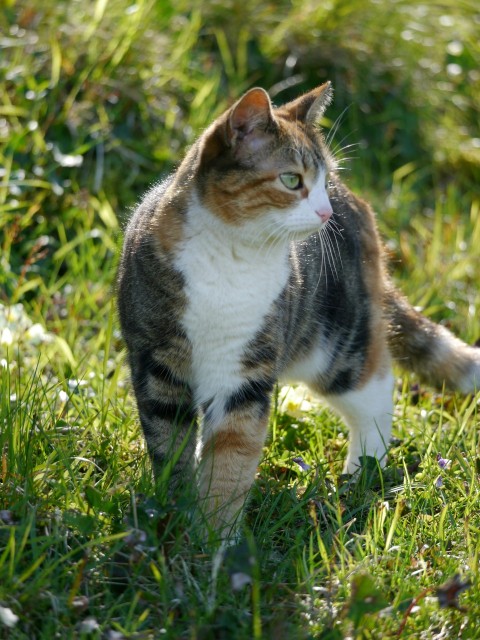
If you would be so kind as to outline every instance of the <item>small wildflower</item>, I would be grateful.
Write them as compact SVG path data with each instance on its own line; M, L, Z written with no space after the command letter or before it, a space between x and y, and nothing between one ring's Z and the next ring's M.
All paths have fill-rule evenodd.
M80 167L83 163L83 156L78 154L63 154L58 147L59 146L54 145L53 150L53 155L55 160L60 166L65 167Z
M2 331L0 335L0 344L6 345L8 346L12 345L13 341L13 335L11 331L8 327L5 327Z
M79 625L79 629L80 633L89 634L94 632L98 630L100 626L96 619L89 617L82 621Z
M6 607L0 606L0 622L7 627L12 628L17 624L19 618L11 609Z
M74 391L78 390L78 389L87 385L89 383L85 380L73 379L69 379L67 383L69 388L70 389Z
M435 487L439 489L439 488L443 487L443 480L442 476L438 476L435 482Z
M440 468L443 469L447 469L450 465L452 461L450 460L452 459L445 459L440 455L442 454L437 454L437 462Z
M243 589L246 585L251 584L253 580L251 576L245 573L241 572L236 572L231 574L230 578L231 580L231 585L232 591L239 591Z
M20 340L28 345L32 347L45 343L53 341L53 335L47 332L43 325L39 323L33 323L26 313L21 303L6 307L0 303L0 345L4 345L9 346Z
M9 526L14 524L14 518L12 512L9 510L0 510L0 522L4 524Z
M305 412L312 411L317 403L306 388L300 385L293 387L283 387L280 394L281 400L279 408L281 413L285 413L294 418L302 418Z
M89 598L86 596L80 595L82 596L77 596L72 599L71 605L72 609L78 612L83 612L87 610L89 605Z
M147 535L145 531L138 529L132 529L129 533L124 539L124 541L129 547L134 548L145 543L147 539Z
M294 457L296 458L292 458L292 461L296 463L303 471L307 471L311 470L311 465L308 464L304 462L303 458L299 457Z
M110 629L105 633L106 640L125 640L126 636L125 636L120 632Z
M45 328L39 323L35 323L26 331L25 336L32 346L37 346L42 343L51 342L52 340L52 336L46 332Z
M230 583L232 591L240 591L248 585L253 583L253 568L257 561L246 541L237 545L226 548L224 552L223 563L230 577Z

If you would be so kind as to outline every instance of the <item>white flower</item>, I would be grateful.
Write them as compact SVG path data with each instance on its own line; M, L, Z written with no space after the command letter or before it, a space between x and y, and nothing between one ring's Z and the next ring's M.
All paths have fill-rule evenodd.
M8 307L0 304L0 345L4 345L9 346L18 341L23 340L31 346L35 347L42 343L53 341L53 336L47 332L43 325L39 323L34 324L30 318L26 314L22 304L19 303Z
M51 337L46 331L44 327L40 323L35 323L28 329L26 333L26 337L32 345L38 345L43 342L51 342Z
M319 403L316 402L305 387L300 385L293 387L282 387L280 394L281 402L279 408L280 412L285 413L293 417L298 418L302 417L304 413L310 411L316 407Z
M241 572L236 572L231 575L231 586L233 591L239 591L243 589L246 585L251 584L253 581L251 576L245 573Z
M0 606L0 622L7 627L12 628L18 623L19 617L15 614L13 612L10 608L5 608L7 607Z
M80 633L90 634L99 629L101 627L94 617L89 617L82 621L79 626Z
M13 335L9 327L5 327L2 331L0 335L0 344L6 345L8 346L12 345L13 341Z

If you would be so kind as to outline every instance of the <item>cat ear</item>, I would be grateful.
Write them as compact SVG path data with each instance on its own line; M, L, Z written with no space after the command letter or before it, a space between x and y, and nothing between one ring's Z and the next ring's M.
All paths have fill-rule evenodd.
M228 120L228 136L230 144L235 145L241 141L245 141L251 146L259 146L265 139L264 133L273 121L273 115L271 101L266 91L261 88L253 88L243 95L243 97L231 108Z
M289 113L292 119L299 120L310 125L315 125L322 116L332 99L333 95L333 91L330 80L327 82L289 103L284 107Z
M200 147L200 156L203 162L210 162L222 155L227 148L231 148L236 159L250 160L259 149L269 142L271 138L269 129L274 126L274 118L270 99L266 91L260 88L254 88L246 93L207 130L201 140Z

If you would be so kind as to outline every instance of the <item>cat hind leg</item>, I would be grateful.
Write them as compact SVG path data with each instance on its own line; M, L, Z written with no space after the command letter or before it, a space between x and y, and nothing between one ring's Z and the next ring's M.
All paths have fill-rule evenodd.
M382 467L386 462L386 454L391 434L393 410L393 395L394 377L390 370L388 373L375 373L362 387L339 394L331 394L324 396L329 405L342 416L349 428L349 445L347 458L344 467L344 473L354 473L359 467L364 456L376 457Z

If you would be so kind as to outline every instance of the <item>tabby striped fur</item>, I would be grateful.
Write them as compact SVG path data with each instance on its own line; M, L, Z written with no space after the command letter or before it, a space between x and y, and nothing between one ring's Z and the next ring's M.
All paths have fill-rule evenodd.
M350 430L350 446L344 471L355 472L364 453L384 461L391 430L393 376L391 370L391 356L430 382L470 392L480 383L480 353L416 312L395 290L385 270L383 252L372 210L341 183L318 124L332 92L328 83L275 110L265 90L253 88L217 120L197 140L174 175L148 192L128 224L118 278L119 308L141 423L158 478L169 476L169 490L174 494L197 476L202 508L212 524L226 536L238 517L256 472L267 431L271 395L277 380L305 382L345 418Z

